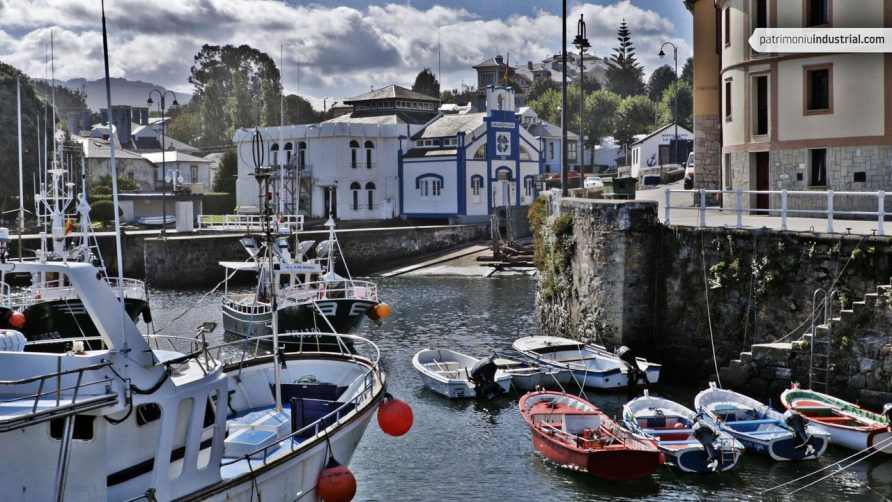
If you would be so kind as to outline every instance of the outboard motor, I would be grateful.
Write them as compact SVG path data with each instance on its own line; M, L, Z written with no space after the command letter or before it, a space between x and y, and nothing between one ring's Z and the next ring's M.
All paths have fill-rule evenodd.
M710 426L697 417L692 427L693 432L692 435L704 448L707 455L707 465L713 472L717 471L720 464L720 457L714 446L715 441L718 437L718 433Z
M787 410L783 416L785 424L793 431L794 431L802 442L803 443L795 448L800 448L807 445L811 450L810 440L811 442L811 437L807 432L805 419L798 413L792 410Z
M636 356L628 346L620 346L615 350L614 354L628 366L628 387L635 387L638 383L639 379L643 379L643 383L647 383L646 375L644 375L637 365Z
M494 362L494 354L481 360L471 369L469 374L471 382L475 384L475 391L477 395L490 399L502 393L503 389L495 382L495 374L497 370L497 366Z

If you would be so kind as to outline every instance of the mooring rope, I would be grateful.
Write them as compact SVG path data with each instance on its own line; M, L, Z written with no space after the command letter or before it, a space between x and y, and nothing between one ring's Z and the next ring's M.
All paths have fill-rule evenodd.
M800 488L791 493L791 494L808 487L816 483L840 473L859 462L877 453L881 453L881 449L892 444L892 436L874 445L861 450L845 458L797 478L775 486L761 492L760 495L763 495L767 493L810 477L826 470L830 469L867 452L872 448L877 450L828 475L823 477L816 481Z
M720 388L722 387L719 372L715 347L713 329L711 321L711 317L709 301L709 287L706 269L706 263L704 241L702 229L700 233L701 249L701 259L704 281L706 307L710 339L717 383Z

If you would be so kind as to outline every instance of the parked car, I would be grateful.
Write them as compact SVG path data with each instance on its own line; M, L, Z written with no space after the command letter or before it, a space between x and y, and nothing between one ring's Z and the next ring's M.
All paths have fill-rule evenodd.
M584 188L603 188L604 186L603 180L597 176L589 176L584 179Z
M693 188L694 180L695 165L695 161L694 152L691 152L688 157L687 161L685 163L685 174L683 184L684 189L689 190Z

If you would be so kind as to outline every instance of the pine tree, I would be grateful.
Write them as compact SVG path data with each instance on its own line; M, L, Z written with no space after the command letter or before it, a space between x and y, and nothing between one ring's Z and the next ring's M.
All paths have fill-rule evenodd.
M631 37L631 33L624 19L618 31L619 46L614 49L614 54L606 60L608 68L606 72L607 82L607 88L623 97L638 95L644 93L645 89L643 78L643 69L635 56L635 51Z
M436 76L432 72L430 68L426 68L418 74L412 88L413 91L421 93L436 98L440 98L440 84Z

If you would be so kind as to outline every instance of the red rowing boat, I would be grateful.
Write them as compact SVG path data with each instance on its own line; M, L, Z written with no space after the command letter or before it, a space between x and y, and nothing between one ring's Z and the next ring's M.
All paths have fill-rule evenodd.
M597 477L609 480L633 480L648 477L664 462L664 457L652 441L636 435L621 427L592 404L578 397L556 392L540 391L529 393L521 397L519 405L522 416L531 429L534 448L547 458L565 467L583 471Z

